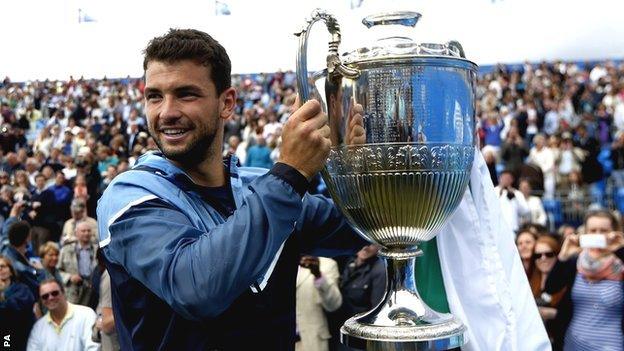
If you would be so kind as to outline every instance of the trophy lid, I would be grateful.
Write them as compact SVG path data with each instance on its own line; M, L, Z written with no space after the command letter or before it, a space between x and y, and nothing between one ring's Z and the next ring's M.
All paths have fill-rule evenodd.
M409 29L404 27L415 27L418 21L422 17L420 13L409 11L396 11L376 14L365 17L362 22L367 28L375 30L382 28L385 35L379 38L369 45L344 54L344 63L349 64L367 61L381 61L392 58L397 59L423 57L436 57L455 58L465 60L465 56L462 46L456 41L450 41L446 43L420 43L409 36Z

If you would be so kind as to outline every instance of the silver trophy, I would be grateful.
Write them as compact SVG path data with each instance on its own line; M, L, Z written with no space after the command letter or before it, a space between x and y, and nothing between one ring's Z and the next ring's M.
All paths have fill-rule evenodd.
M437 312L428 307L420 297L415 284L415 258L423 254L418 245L433 238L458 206L468 185L475 147L475 94L477 66L465 58L461 45L455 41L442 44L416 42L409 37L421 15L414 12L392 12L366 17L363 22L369 30L382 29L385 34L370 45L354 50L339 57L340 29L335 17L321 10L315 10L304 28L298 33L297 78L299 93L303 101L313 98L320 100L329 117L332 147L322 176L335 203L358 233L368 240L380 246L379 256L386 260L388 277L385 298L373 310L350 318L341 329L343 344L370 350L444 350L464 345L466 327L452 315ZM309 74L307 68L307 42L310 29L319 19L325 23L330 34L329 50L326 70ZM354 133L358 119L365 132L355 138Z

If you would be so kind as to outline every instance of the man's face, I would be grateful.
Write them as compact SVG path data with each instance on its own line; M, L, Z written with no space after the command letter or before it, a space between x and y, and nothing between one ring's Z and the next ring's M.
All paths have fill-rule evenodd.
M149 132L161 150L167 158L185 164L194 165L208 158L212 152L220 152L222 145L222 138L214 138L221 132L223 121L229 117L233 109L235 98L234 90L230 88L219 96L216 91L216 87L210 77L209 68L195 63L189 60L185 60L169 64L157 61L150 62L145 73L146 86L145 91L146 112Z
M90 242L92 234L91 228L89 224L83 222L79 224L78 224L76 228L76 237L78 241L84 244Z
M66 304L66 300L65 296L62 292L59 285L54 282L41 285L39 289L39 295L41 299L44 306L49 310L53 312L61 308Z

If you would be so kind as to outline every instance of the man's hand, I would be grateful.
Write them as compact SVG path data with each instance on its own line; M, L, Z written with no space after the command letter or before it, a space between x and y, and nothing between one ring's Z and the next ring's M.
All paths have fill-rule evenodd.
M310 256L302 256L299 264L303 267L309 269L314 276L315 278L319 278L321 276L320 267L320 263L318 257Z
M329 154L331 142L329 138L330 130L327 124L327 116L322 112L320 102L313 100L307 102L292 114L284 126L282 136L282 143L280 151L280 156L278 161L287 164L296 169L309 180L323 167Z

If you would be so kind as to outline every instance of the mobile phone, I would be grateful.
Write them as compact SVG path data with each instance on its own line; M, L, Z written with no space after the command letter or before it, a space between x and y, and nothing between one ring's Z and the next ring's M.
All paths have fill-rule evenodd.
M607 244L606 235L602 234L581 234L579 237L580 248L595 248L602 249L607 248Z

